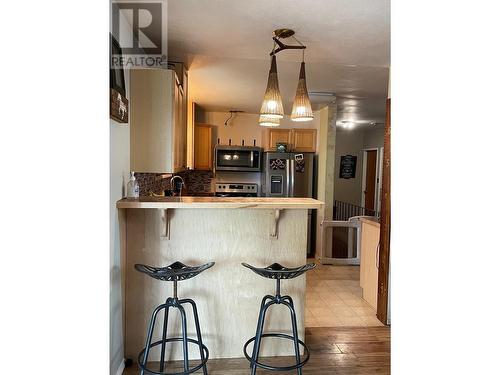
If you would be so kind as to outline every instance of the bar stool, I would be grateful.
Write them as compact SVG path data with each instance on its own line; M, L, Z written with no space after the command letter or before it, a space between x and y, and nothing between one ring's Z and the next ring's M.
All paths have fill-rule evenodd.
M276 279L276 289L275 296L267 295L262 299L256 332L256 335L248 340L244 345L243 349L245 357L249 360L251 369L251 374L255 375L257 367L272 371L288 371L296 369L298 375L302 374L302 368L309 359L309 351L305 343L298 338L298 333L296 315L292 298L287 295L281 297L280 284L281 279L292 279L316 267L314 263L307 264L296 268L287 268L277 263L264 268L257 268L245 263L241 264L259 275L267 278ZM273 337L291 340L294 342L296 365L278 367L265 364L258 361L259 352L262 338ZM264 324L266 313L269 307L275 304L283 304L289 308L291 316L293 336L280 333L263 333ZM251 358L247 353L247 346L254 341L253 352ZM299 347L300 344L305 349L305 357L301 362Z
M139 264L135 264L136 270L156 279L164 281L173 281L173 297L169 297L164 304L159 305L153 312L150 322L145 347L139 354L138 359L138 364L141 370L141 375L145 374L172 375L184 375L192 373L202 368L204 375L208 375L206 364L208 360L209 354L208 348L203 344L196 305L192 299L183 299L179 300L177 294L177 282L195 277L202 272L216 264L212 262L197 266L188 266L178 261L166 267L160 268ZM164 364L166 343L183 341L183 358L184 372L170 373L164 372ZM179 310L181 316L182 328L182 337L167 338L168 312L171 307ZM185 310L182 305L187 303L192 306L197 336L197 340L192 339L187 337L187 322ZM147 368L147 363L150 349L161 344L160 364L159 373ZM193 368L189 369L188 347L188 343L192 343L199 346L201 363ZM152 338L157 315L163 308L165 310L164 315L163 331L161 340L151 343Z

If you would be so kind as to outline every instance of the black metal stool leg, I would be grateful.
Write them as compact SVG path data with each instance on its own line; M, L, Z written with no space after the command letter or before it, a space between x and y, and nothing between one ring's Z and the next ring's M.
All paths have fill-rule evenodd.
M253 361L257 361L259 353L261 341L261 337L263 332L265 317L267 310L271 305L275 304L275 300L273 300L266 303L261 310L259 315L259 319L256 333L256 337L254 345L254 349L252 359ZM251 375L256 375L257 366L256 364L252 364L251 371Z
M162 304L155 309L152 315L149 326L147 339L146 340L144 357L142 363L144 368L146 365L148 357L153 333L157 315L160 310L166 307L166 305ZM141 370L141 375L144 375L144 370Z
M179 304L175 305L179 310L181 315L182 325L182 332L183 348L184 370L185 371L189 371L188 346L188 342L187 323L186 314L184 308Z
M260 315L262 311L267 300L268 299L273 300L274 298L274 297L270 295L266 295L262 300L259 312L259 318L260 320ZM254 344L252 354L252 358L256 358L255 357L256 346L254 342ZM256 333L256 337L259 331L259 325L257 325ZM253 364L252 366L251 362L249 367L252 368Z
M162 340L161 351L160 364L159 371L162 372L164 371L165 351L167 334L168 318L168 314L170 306L168 304L169 300L167 300L167 305L165 308L164 320L163 329Z
M201 361L203 361L204 357L203 346L201 332L196 304L195 303L192 299L184 299L179 301L179 304L188 303L192 306L194 318L197 337L199 343L200 357ZM208 375L207 367L206 364L203 367L203 371L204 375Z
M298 337L298 331L297 326L296 315L294 307L292 298L288 296L287 297L283 302L290 310L291 316L294 343L295 351L296 363L300 365L300 355ZM297 368L297 374L300 375L302 374L302 370L299 366L299 368Z

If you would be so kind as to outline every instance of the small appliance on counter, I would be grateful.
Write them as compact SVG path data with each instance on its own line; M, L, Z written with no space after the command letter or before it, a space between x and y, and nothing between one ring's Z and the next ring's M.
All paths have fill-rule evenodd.
M246 183L236 183L216 182L215 187L215 195L218 197L257 197L258 193L258 184Z

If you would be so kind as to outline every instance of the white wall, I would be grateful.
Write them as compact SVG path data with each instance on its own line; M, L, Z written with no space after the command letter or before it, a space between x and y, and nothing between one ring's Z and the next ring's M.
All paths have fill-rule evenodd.
M356 130L337 130L335 161L335 199L361 206L362 196L363 162L363 150L369 148L379 148L383 147L384 129L382 127L378 129ZM352 179L339 179L340 157L347 154L357 156L356 173L356 177Z
M335 200L346 202L357 205L361 205L362 166L362 159L363 155L362 151L363 147L363 132L354 130L350 131L341 130L337 130L335 157L335 163L334 188ZM357 156L357 158L355 178L347 179L343 179L339 178L340 161L342 155L352 155Z
M110 374L115 375L122 364L124 357L124 342L122 328L122 301L121 278L120 245L120 239L118 219L118 214L115 205L116 201L120 199L126 195L126 184L128 180L130 168L130 125L110 120L110 242L110 351ZM127 97L129 97L129 71L125 71L125 78Z
M363 134L363 147L366 148L379 148L383 147L384 139L384 127L380 127L382 128L365 130Z

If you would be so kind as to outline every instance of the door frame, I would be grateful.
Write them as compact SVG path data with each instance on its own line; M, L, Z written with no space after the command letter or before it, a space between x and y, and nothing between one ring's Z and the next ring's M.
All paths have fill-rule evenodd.
M380 147L379 149L378 156L377 174L378 182L378 186L376 194L377 199L376 203L376 209L375 211L379 213L379 217L380 215L381 209L382 189L383 167L384 147Z
M390 323L390 308L389 304L390 292L389 286L390 280L389 271L390 273L390 247L391 225L391 100L389 97L386 102L386 120L384 132L384 158L383 163L382 190L380 218L380 239L379 246L378 269L379 269L378 278L377 318L384 324Z
M365 194L364 192L366 188L366 180L367 158L367 151L376 151L376 167L375 186L374 207L374 211L379 212L380 200L380 193L381 183L380 179L382 163L381 162L381 148L383 151L383 147L379 148L374 147L372 148L365 148L361 151L363 151L363 159L362 178L361 201L361 206L365 208Z

